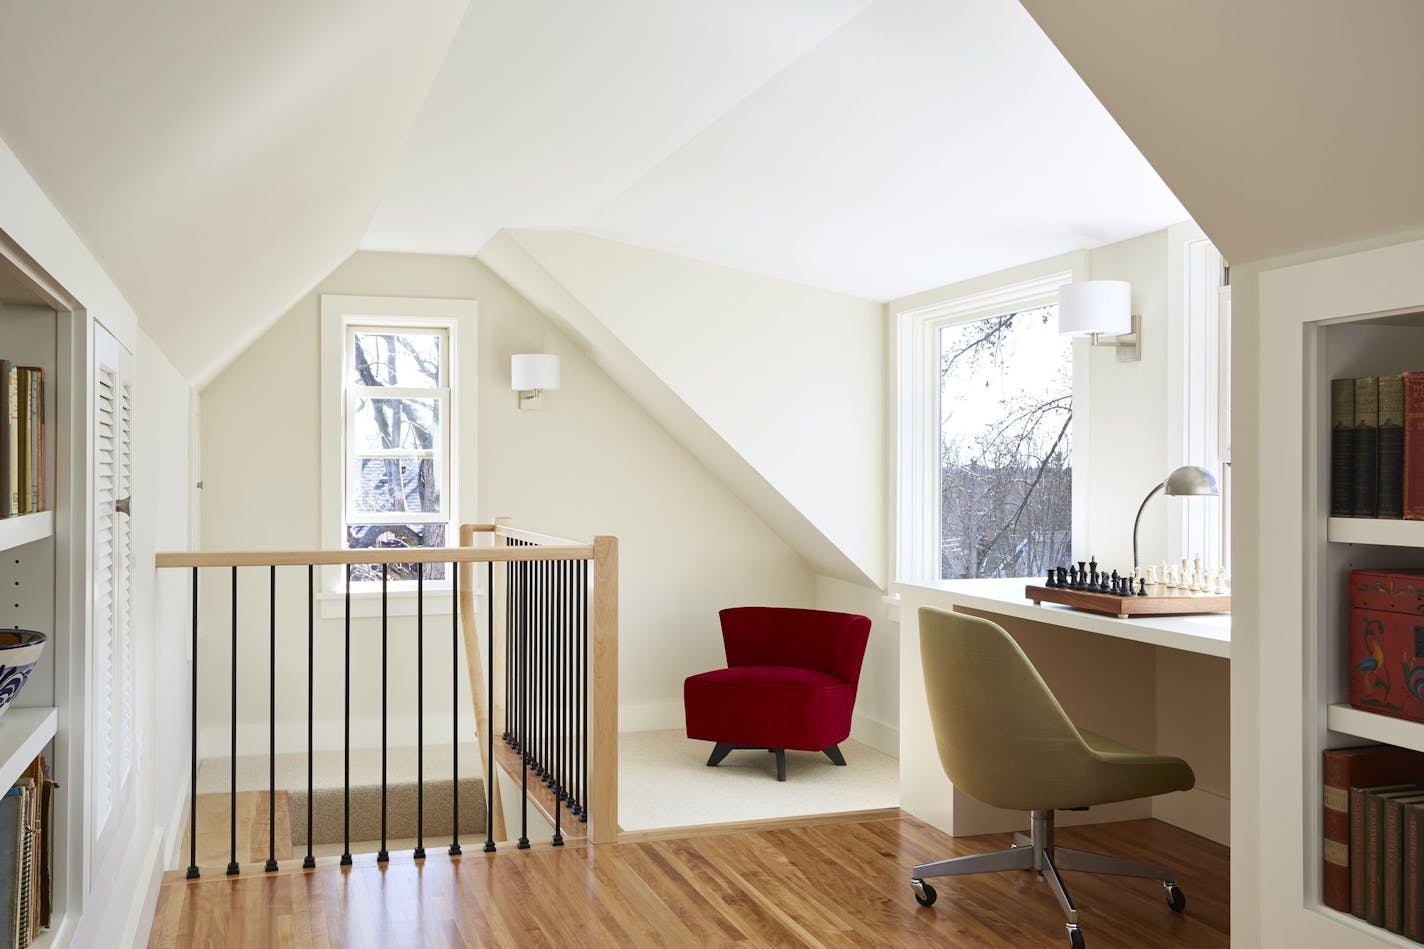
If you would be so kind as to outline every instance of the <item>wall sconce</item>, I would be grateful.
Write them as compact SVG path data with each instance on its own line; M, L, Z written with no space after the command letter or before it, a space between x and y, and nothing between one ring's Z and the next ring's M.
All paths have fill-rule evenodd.
M1110 346L1116 348L1119 362L1141 361L1141 317L1131 312L1130 285L1127 281L1105 280L1087 280L1064 284L1059 291L1058 325L1060 334L1073 336L1090 335L1094 346Z
M1138 531L1142 514L1148 503L1160 490L1169 496L1219 496L1218 484L1212 473L1202 467L1187 465L1173 470L1165 480L1150 491L1140 506L1133 528L1133 568L1139 567L1138 550Z
M542 405L542 393L546 390L558 390L560 386L560 360L558 355L546 354L513 354L511 358L511 388L519 393L517 406L521 409L540 409Z

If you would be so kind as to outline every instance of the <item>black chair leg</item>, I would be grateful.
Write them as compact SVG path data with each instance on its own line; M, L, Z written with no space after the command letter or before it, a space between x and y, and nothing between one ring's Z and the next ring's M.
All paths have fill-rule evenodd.
M780 782L786 782L786 758L784 749L775 749L774 752L776 756L777 772L777 780Z
M828 748L823 749L823 753L829 758L834 765L839 766L845 766L846 762L844 757L840 750L838 745L834 745Z
M715 767L733 750L738 746L731 744L718 742L715 746L706 763L707 767Z

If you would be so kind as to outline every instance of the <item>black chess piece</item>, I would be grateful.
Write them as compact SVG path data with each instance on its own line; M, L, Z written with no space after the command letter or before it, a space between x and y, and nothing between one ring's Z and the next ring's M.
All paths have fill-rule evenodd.
M1099 573L1099 592L1104 593L1110 593L1110 581L1106 573Z
M1077 568L1074 566L1070 565L1069 570L1069 588L1072 589L1077 587L1079 580L1079 576Z
M1078 561L1078 572L1081 579L1086 582L1088 571L1086 562L1082 561Z
M1058 587L1067 587L1067 568L1062 566L1057 568L1058 576Z
M1136 594L1133 579L1130 575L1123 578L1123 591L1122 595L1126 597L1134 597Z
M1090 556L1089 566L1090 574L1095 576L1098 572L1098 564L1094 556Z
M1139 579L1139 590L1137 595L1142 596L1147 596L1146 587L1146 582L1145 578Z
M1045 586L1051 588L1056 588L1057 585L1056 580L1056 571L1053 567L1048 569L1048 574Z

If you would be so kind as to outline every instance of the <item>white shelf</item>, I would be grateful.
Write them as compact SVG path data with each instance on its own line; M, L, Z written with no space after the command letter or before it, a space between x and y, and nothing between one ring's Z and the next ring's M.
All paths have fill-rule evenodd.
M54 529L54 514L51 510L36 513L21 515L0 519L0 551L6 550L52 536Z
M1316 904L1312 908L1323 916L1379 943L1386 946L1415 947L1419 944L1379 926L1375 926L1349 913L1343 913L1321 904Z
M11 707L0 718L0 793L12 786L22 773L56 733L57 713L54 707L22 708Z
M1424 521L1338 517L1329 517L1327 524L1327 539L1332 542L1411 547L1424 547Z
M1331 704L1327 710L1327 725L1330 730L1366 739L1424 752L1424 723L1411 721L1361 710L1345 704Z

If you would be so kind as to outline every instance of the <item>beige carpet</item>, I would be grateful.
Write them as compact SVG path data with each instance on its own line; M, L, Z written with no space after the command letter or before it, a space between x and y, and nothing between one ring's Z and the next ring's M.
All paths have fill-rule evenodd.
M629 831L896 807L899 803L898 760L852 740L840 745L848 766L836 767L821 753L787 751L787 782L776 782L775 756L761 750L734 751L716 768L705 767L712 743L688 740L683 731L624 732L620 736L619 824Z

